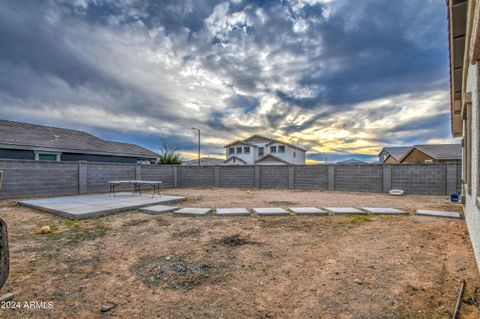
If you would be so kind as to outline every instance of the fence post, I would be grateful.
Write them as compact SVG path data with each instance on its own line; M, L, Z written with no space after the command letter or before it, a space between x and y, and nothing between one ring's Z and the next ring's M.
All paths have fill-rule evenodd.
M178 186L178 167L177 165L173 165L172 167L173 171L173 188L177 188Z
M214 186L216 187L220 187L220 166L216 165L214 168Z
M288 168L288 188L290 189L294 189L295 187L295 167L293 165L289 165Z
M446 191L447 195L453 193L457 193L458 189L457 188L457 163L453 162L447 162L446 165Z
M255 178L254 176L255 182L255 186L256 188L260 188L261 186L261 169L260 165L256 165L255 164L254 169L255 167L254 172Z
M88 174L88 165L87 161L78 161L78 193L80 194L84 194L88 192L88 182L87 178Z
M329 165L327 166L328 170L328 179L327 177L328 183L328 190L333 191L335 190L335 166L333 165Z
M136 180L140 180L142 179L141 174L141 166L140 164L136 164L135 169L135 178Z
M383 191L384 193L388 193L392 188L392 165L388 164L383 164Z

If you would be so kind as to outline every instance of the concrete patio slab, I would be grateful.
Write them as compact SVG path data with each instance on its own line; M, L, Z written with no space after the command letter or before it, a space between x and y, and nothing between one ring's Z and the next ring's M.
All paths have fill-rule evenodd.
M194 208L187 207L174 211L174 214L182 215L195 216L204 216L208 214L211 210L211 208Z
M280 208L253 208L253 212L258 215L262 215L266 216L271 215L269 216L280 215L289 215L289 212L284 209Z
M381 208L363 207L365 208L361 208L371 214L378 214L397 215L408 215L408 213L404 211L392 208Z
M355 208L349 207L324 207L324 209L332 213L337 214L366 214L366 212L359 210Z
M320 209L316 207L289 207L288 209L294 213L300 215L328 215L328 212L324 210Z
M220 216L248 216L251 214L250 213L247 209L243 208L217 208L216 210L216 214Z
M153 205L155 206L151 206L140 208L139 211L144 212L150 214L159 214L172 212L178 209L179 208L174 206L158 205Z
M417 210L416 213L418 215L429 216L434 217L453 218L457 219L461 218L461 217L460 213L456 212L444 211L422 210Z
M144 195L132 197L130 193L117 193L115 197L104 194L69 196L39 199L23 200L18 202L18 204L28 207L50 212L63 217L73 219L82 219L102 216L117 213L123 211L136 209L141 207L164 203L168 203L182 200L186 197L178 196L172 196L164 195L158 196Z

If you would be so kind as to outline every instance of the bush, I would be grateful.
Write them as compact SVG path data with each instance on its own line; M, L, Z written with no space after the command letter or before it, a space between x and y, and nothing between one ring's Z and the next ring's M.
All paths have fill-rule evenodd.
M181 153L177 151L176 147L171 148L166 144L165 144L160 148L161 152L160 150L159 164L164 165L181 164L183 159Z

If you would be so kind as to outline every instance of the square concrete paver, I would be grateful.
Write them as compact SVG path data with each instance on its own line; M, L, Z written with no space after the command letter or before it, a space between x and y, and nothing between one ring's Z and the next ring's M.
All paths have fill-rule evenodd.
M258 215L289 215L289 212L284 209L280 208L253 208L254 213L255 213Z
M366 212L359 210L355 208L349 207L324 207L326 210L335 214L366 214Z
M220 216L248 216L251 214L250 213L247 209L243 208L217 208L216 210L216 214Z
M82 219L96 217L116 213L123 211L136 209L141 207L164 203L169 203L185 199L185 197L164 195L158 196L144 195L131 197L131 193L117 193L115 197L104 194L68 196L40 199L23 200L18 202L18 204L29 207L53 213L60 216L73 219Z
M416 213L417 215L430 216L434 217L453 218L457 218L455 219L461 218L460 214L457 212L443 211L423 210L417 210Z
M175 211L174 214L182 215L199 216L204 216L208 214L211 210L211 208L194 208L186 207Z
M172 212L178 209L178 207L172 206L160 205L156 205L154 206L144 207L139 209L139 211L144 212L150 214L159 214Z
M363 207L365 208L361 208L371 214L381 214L394 215L396 214L400 215L407 214L408 216L408 213L404 211L392 208L381 208Z
M320 209L316 207L289 207L288 209L294 213L300 215L316 215L314 214L321 215L328 215L328 212L324 210Z

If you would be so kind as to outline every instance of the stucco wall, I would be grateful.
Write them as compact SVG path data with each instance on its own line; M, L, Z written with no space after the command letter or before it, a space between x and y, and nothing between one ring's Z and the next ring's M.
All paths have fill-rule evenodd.
M467 87L467 92L472 92L472 135L472 146L471 150L472 156L472 164L471 168L472 178L472 190L471 195L466 194L465 217L478 265L480 271L480 211L476 198L480 195L479 182L479 142L479 133L478 129L480 120L479 116L479 95L478 91L480 87L478 83L478 62L477 65L471 65L468 70ZM462 179L466 180L465 175Z

